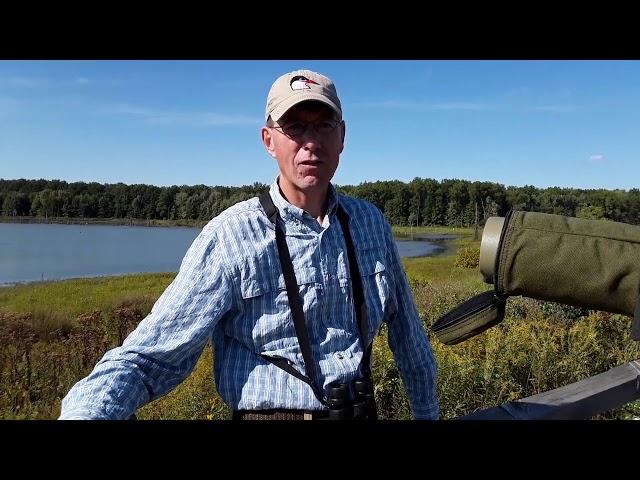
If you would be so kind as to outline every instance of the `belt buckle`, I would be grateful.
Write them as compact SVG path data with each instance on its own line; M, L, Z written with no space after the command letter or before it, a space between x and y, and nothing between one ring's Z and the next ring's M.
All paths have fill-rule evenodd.
M304 411L303 414L303 420L313 420L313 413L310 411Z

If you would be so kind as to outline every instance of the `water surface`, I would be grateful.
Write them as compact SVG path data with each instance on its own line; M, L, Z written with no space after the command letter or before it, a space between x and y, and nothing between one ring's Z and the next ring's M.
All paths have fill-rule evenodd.
M28 224L0 223L0 284L61 279L147 272L177 272L187 250L201 229L182 227L158 227L94 225ZM442 245L421 241L396 241L401 257L411 257L437 254L443 249Z

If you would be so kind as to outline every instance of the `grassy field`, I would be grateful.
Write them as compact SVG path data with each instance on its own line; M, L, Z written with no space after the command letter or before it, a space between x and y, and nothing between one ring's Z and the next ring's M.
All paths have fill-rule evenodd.
M630 321L627 317L577 309L523 298L510 299L505 321L480 335L455 346L445 346L430 333L431 325L443 314L471 296L490 288L481 281L476 265L479 242L472 239L473 230L421 229L420 233L456 233L462 236L447 243L447 250L440 256L403 259L422 321L431 338L439 369L438 386L442 418L447 419L568 384L640 357L640 347L629 338ZM61 399L75 382L88 374L105 351L122 343L125 337L150 310L155 300L171 281L175 274L150 274L33 284L0 289L0 419L47 419L59 416ZM207 346L190 377L173 391L139 410L136 415L141 419L228 419L230 413L215 391L210 370L216 354ZM408 402L383 330L374 342L374 367L375 391L381 419L411 419ZM640 406L637 402L605 414L600 418L625 418L640 415Z
M161 294L175 277L175 273L160 273L156 274L140 274L108 277L76 279L53 282L40 282L16 286L11 288L0 288L0 310L21 313L27 313L40 310L70 317L75 317L81 314L97 310L104 310L116 303L131 298L147 297L153 301Z

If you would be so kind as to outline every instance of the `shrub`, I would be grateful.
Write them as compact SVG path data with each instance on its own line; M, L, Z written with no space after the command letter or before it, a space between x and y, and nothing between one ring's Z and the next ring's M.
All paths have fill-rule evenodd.
M478 267L479 261L480 249L472 246L467 246L469 247L464 247L458 250L454 262L454 267L458 268L473 269Z

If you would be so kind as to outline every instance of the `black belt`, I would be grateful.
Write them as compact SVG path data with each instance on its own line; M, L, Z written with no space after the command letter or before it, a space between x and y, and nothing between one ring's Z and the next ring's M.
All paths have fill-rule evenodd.
M265 409L263 410L234 410L232 416L232 420L312 420L327 419L329 415L329 410L307 410L285 409Z

